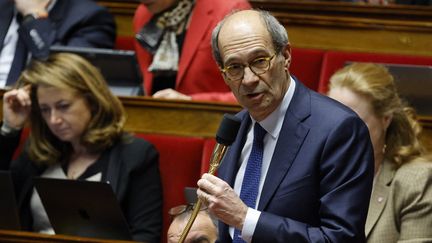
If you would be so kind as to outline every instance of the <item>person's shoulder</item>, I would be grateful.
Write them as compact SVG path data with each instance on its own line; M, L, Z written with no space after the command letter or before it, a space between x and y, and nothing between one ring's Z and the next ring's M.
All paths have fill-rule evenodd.
M432 181L432 162L422 158L418 158L410 162L408 162L400 166L397 170L394 179L397 181L412 181L412 183L416 183L423 178Z
M125 149L132 151L142 151L148 149L154 149L154 146L148 141L144 139L131 134L124 134L120 142L120 145Z
M120 152L120 157L128 161L129 164L142 164L142 161L153 161L154 158L158 158L159 154L158 151L153 144L146 140L135 135L131 134L125 133L119 142L114 146L113 150ZM153 159L148 160L152 157Z
M395 196L396 204L401 206L397 207L412 207L416 208L421 207L430 207L430 202L432 199L432 191L431 187L432 183L432 162L422 161L412 161L404 164L396 170L396 171L391 184L393 192Z

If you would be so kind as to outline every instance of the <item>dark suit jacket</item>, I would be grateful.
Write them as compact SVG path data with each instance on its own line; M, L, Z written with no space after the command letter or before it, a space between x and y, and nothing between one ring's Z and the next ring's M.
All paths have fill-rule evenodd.
M228 101L235 102L235 99L229 88L225 83L218 67L212 56L211 43L211 34L213 29L224 16L236 9L246 9L250 8L250 4L245 0L196 0L195 4L185 38L180 57L175 89L181 93L192 96L193 100L205 100ZM152 90L153 73L147 70L152 61L153 56L136 41L135 45L138 59L144 79L144 89L148 91ZM140 30L153 16L143 4L140 4L135 13L134 20L134 30L137 34Z
M365 242L364 228L372 185L373 177L373 152L367 127L355 113L341 104L308 89L299 82L296 82L296 88L291 102L286 113L284 120L262 191L257 210L262 211L251 242ZM219 171L219 176L233 187L236 173L239 167L239 157L246 138L247 130L251 122L250 117L247 111L242 111L237 115L243 120L236 140L227 152ZM227 225L219 223L219 236L221 242L231 242Z
M93 1L89 0L58 0L51 11L49 13L49 17L44 19L38 19L21 24L18 31L20 38L22 38L29 52L36 58L46 58L49 53L49 48L53 45L57 45L87 47L113 48L115 40L115 25L113 17L106 9L99 6ZM14 5L13 1L7 0L0 0L0 52L8 29L12 19L14 11ZM8 74L18 78L20 72Z
M139 138L134 138L132 142L119 142L110 149L104 152L109 154L109 159L106 180L110 182L119 202L126 219L129 224L134 240L159 243L162 229L162 189L158 161L159 155L155 148L149 143ZM0 170L10 170L13 176L20 212L21 223L24 230L31 230L32 226L32 217L30 209L30 199L33 188L33 177L42 174L46 167L42 166L38 166L28 158L28 154L24 152L20 154L19 158L10 164L10 158L11 152L4 155L3 148L14 150L13 146L3 147L3 145L12 144L17 144L17 137L12 137L8 138L0 135L0 145L2 149L2 153L0 156Z

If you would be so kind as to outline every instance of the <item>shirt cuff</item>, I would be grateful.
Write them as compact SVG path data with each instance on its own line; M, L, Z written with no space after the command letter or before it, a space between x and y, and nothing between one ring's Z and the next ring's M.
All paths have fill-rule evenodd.
M0 122L1 127L0 128L0 134L4 136L8 137L17 136L15 135L19 134L20 129L18 129L11 127L4 121L2 122Z
M261 212L257 210L250 208L248 208L248 209L245 220L243 226L241 236L244 241L249 243L250 242L252 241L253 234L254 232L260 216Z

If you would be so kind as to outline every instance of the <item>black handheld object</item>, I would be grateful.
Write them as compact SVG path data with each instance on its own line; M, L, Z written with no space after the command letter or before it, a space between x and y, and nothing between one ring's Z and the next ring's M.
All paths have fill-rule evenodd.
M230 146L234 141L237 135L241 122L241 120L237 117L233 115L229 114L224 114L224 116L216 135L216 141L220 144L222 144L226 146Z
M210 167L208 173L210 174L214 174L219 166L226 152L228 147L233 143L236 137L241 124L241 120L237 117L233 115L228 114L224 114L224 116L216 135L216 139L217 143L214 149L212 156L210 160ZM191 228L193 223L197 216L202 203L200 199L198 199L194 207L194 209L189 220L186 225L178 242L183 243L185 240Z

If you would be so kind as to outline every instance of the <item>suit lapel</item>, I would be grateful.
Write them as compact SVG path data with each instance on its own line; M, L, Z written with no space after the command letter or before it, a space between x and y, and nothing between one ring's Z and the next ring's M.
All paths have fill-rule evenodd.
M53 30L57 30L60 24L65 17L66 12L70 3L70 1L66 0L57 0L57 1L49 13L49 17L54 26Z
M120 202L124 195L120 195L120 190L118 190L118 182L120 175L121 168L122 162L123 161L121 155L121 142L119 142L113 146L109 151L108 165L107 170L106 181L110 184L112 188L114 193Z
M289 170L309 130L310 129L301 123L310 115L310 95L306 88L299 83L301 82L296 82L296 90L286 113L284 120L274 152L266 178L264 183L260 200L258 207L258 210L265 210L265 209L285 176Z
M196 4L192 13L190 25L189 25L184 42L184 45L182 49L182 54L179 61L179 66L176 83L176 86L179 86L180 82L182 82L186 71L190 64L203 38L208 31L206 30L210 27L211 21L211 14L213 5L209 4L201 4L205 1L196 1Z
M388 197L390 190L390 185L393 179L395 172L395 170L390 162L385 161L382 166L381 171L374 186L370 201L368 213L365 227L366 237L368 237L371 231L381 216L388 199Z
M14 13L14 8L13 1L5 0L1 0L0 3L0 8L4 14L0 15L0 54L3 47L4 41L5 38Z

